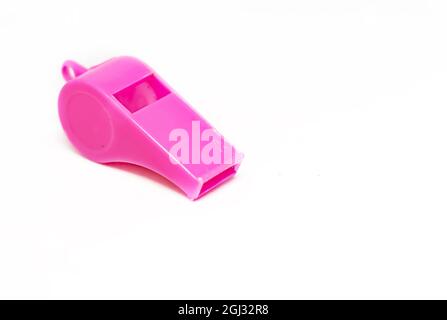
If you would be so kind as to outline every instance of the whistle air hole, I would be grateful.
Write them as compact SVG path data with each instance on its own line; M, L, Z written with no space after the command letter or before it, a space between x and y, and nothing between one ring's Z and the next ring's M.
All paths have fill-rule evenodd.
M170 90L152 73L151 75L133 84L118 92L114 95L117 100L132 113L134 113L143 108L148 106L157 101L161 99L170 93Z

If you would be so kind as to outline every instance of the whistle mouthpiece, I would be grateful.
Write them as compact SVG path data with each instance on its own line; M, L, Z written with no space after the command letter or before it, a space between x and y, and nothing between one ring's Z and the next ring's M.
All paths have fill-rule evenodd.
M191 199L197 199L235 175L239 167L243 157L234 147L170 87L148 66L133 57L117 57L88 69L73 61L65 61L61 72L67 82L62 89L59 96L59 116L64 130L69 139L82 155L98 163L122 162L135 164L151 170L165 177L179 187Z

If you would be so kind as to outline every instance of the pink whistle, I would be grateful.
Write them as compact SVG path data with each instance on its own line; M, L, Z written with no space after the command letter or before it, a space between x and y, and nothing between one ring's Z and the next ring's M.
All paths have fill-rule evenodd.
M243 156L238 152L202 117L177 94L149 67L135 58L127 57L117 57L88 69L72 61L65 61L61 72L67 82L61 90L59 98L59 115L64 130L72 144L86 157L98 163L124 162L135 164L152 170L165 177L183 190L190 199L197 199L233 176L238 169Z

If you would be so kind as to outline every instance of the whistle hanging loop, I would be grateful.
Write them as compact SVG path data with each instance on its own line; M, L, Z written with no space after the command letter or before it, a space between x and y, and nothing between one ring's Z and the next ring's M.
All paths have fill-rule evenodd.
M82 74L88 70L83 66L76 62L71 60L68 60L63 63L62 70L62 75L67 82L74 79Z

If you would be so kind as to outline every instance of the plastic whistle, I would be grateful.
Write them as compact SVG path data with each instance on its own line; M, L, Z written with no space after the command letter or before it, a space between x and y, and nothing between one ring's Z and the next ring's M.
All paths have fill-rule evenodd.
M117 57L88 69L72 61L65 61L61 72L67 82L62 89L59 96L59 115L64 130L69 139L82 155L98 163L126 162L138 165L154 171L168 179L184 191L190 199L197 199L235 175L243 156L238 152L202 117L177 94L149 67L135 58L127 57Z

